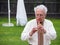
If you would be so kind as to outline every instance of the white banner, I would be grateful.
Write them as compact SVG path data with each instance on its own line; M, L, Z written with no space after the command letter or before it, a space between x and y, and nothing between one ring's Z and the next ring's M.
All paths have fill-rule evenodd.
M19 25L24 26L27 22L27 16L24 3L24 0L18 0L17 3L17 12L16 16L17 22L17 27Z

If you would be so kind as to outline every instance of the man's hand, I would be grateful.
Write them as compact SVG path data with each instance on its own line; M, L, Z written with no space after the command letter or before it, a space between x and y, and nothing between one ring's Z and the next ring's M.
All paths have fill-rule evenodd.
M46 33L46 31L42 25L40 24L38 24L37 28L39 32L40 30L40 33Z
M31 32L29 34L31 37L36 31L40 31L40 33L46 33L46 32L44 28L40 23L37 27L33 28Z
M35 28L33 28L31 32L29 34L31 37L37 30L36 26Z

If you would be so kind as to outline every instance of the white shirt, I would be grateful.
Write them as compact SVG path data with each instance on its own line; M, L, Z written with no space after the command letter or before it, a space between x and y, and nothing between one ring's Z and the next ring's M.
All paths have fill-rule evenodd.
M24 40L28 40L28 43L34 45L38 45L38 33L36 32L31 36L28 34L31 32L32 28L37 27L37 24L36 19L32 19L34 20L29 21L26 25L21 35L21 39ZM51 44L51 40L54 40L56 37L56 32L52 23L50 20L45 19L44 22L43 26L46 31L47 32L43 35L44 37L44 44L42 45L50 45Z

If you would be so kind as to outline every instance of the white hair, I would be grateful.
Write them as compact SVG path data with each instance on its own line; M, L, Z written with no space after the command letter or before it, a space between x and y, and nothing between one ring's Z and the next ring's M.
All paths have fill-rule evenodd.
M39 5L35 7L34 8L35 13L37 9L40 9L44 11L45 13L46 14L48 10L46 6L43 5Z

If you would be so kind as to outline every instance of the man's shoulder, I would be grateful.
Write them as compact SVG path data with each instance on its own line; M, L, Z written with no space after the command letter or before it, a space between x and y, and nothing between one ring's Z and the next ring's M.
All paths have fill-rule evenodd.
M29 21L28 20L28 24L32 23L36 21L36 19L33 19Z
M52 21L48 19L45 19L45 22L50 23L52 23Z
M27 22L33 22L37 20L35 19L33 19Z

